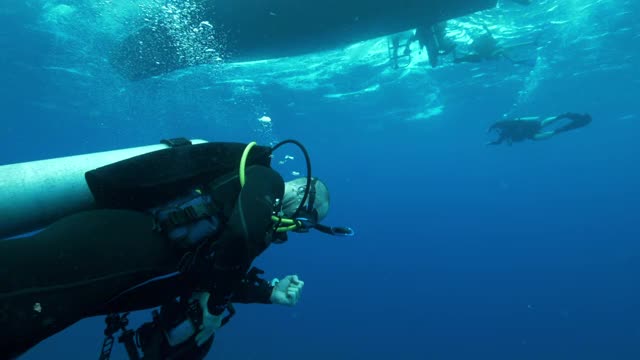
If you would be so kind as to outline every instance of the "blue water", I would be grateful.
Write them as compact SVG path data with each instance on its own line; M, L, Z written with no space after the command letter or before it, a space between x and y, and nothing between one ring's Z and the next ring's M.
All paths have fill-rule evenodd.
M640 26L637 21L638 4L630 0L547 0L525 7L506 2L499 7L450 22L449 32L463 48L485 23L505 45L536 38L539 45L518 51L535 61L535 66L515 66L506 61L453 65L449 58L442 67L431 69L424 54L415 56L407 67L393 71L387 61L387 39L376 39L336 51L265 62L203 66L132 84L117 76L109 66L105 55L132 18L140 15L139 6L105 1L4 1L0 7L0 164L4 164L152 144L163 138L181 136L218 141L257 141L265 145L292 137L304 143L311 154L315 173L330 185L333 203L328 222L353 226L356 238L331 238L320 234L296 235L285 245L271 247L256 263L271 278L297 273L306 283L301 301L294 309L263 305L240 305L234 321L219 331L208 359L350 359L361 357L376 359L640 359L640 161L638 100L640 92ZM592 114L594 121L590 126L541 142L486 148L490 123L508 116L549 116L569 111ZM97 358L102 341L103 318L92 317L34 347L23 359ZM296 159L276 167L288 178L305 167L294 147L280 150L276 161L292 154ZM149 311L132 315L134 325L150 319ZM125 359L124 351L117 347L113 359ZM269 124L257 120L265 114L273 120Z

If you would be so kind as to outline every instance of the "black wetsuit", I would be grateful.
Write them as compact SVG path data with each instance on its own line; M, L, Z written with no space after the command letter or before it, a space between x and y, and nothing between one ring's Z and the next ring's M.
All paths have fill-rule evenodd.
M446 30L447 22L442 22L433 25L417 27L415 33L412 39L418 39L420 48L426 48L428 55L431 67L437 67L438 65L440 55L445 55L451 52L455 47L455 43L446 38Z
M97 176L108 175L108 181L92 182L88 173L87 178L100 209L78 213L59 220L44 230L30 237L0 241L0 358L10 358L22 353L44 339L89 316L156 307L178 296L201 290L210 292L209 312L220 314L228 302L249 302L268 303L272 288L267 282L246 281L245 277L254 259L267 248L273 234L271 217L276 199L283 199L284 182L281 176L268 166L269 149L256 149L249 158L245 186L241 189L236 169L244 144L207 143L147 154L92 174ZM158 231L153 217L142 209L150 207L159 194L170 198L199 183L210 192L225 224L215 238L207 239L195 250L178 247ZM161 281L148 281L161 276L168 276Z
M534 139L535 135L539 133L542 128L541 121L525 120L517 120L506 120L497 122L490 127L488 131L496 130L499 134L499 139L489 143L491 145L498 145L505 141L510 144L514 142L520 142L529 139Z
M565 113L555 117L551 122L546 123L536 120L519 120L521 119L499 121L493 124L488 131L496 130L499 134L498 139L487 144L492 145L498 145L505 141L509 144L526 140L536 140L536 135L540 134L543 128L548 126L556 121L569 118L570 122L550 132L554 135L586 126L591 123L592 119L589 114Z

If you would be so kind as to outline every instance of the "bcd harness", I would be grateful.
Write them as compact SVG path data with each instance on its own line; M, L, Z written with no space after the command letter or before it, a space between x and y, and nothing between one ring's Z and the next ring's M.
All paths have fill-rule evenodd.
M219 233L224 222L223 211L214 205L210 195L203 194L198 190L194 190L191 194L172 201L160 207L151 209L150 212L153 216L155 221L154 230L162 232L176 245L181 248L186 249L192 248L199 245L205 239L211 238Z
M193 189L186 195L179 197L164 204L147 210L154 217L154 230L164 233L177 247L187 250L181 260L177 270L181 272L190 271L193 267L197 273L199 267L197 263L203 260L206 262L210 261L215 240L226 222L224 212L215 205L211 196L197 189ZM277 199L272 216L273 224L272 229L273 233L281 233L289 231L305 232L312 228L316 229L324 233L336 236L353 236L353 229L346 227L330 227L318 223L318 214L314 208L315 196L315 180L311 176L311 166L310 159L306 150L299 142L292 140L286 140L274 146L271 151L275 151L280 146L287 143L293 143L299 146L305 157L307 168L307 181L304 194L298 208L291 219L282 217L282 199ZM108 327L105 331L106 339L100 359L109 359L113 342L113 334L122 328L124 337L128 337L128 341L121 338L120 341L125 343L127 350L136 350L132 346L133 331L125 329L127 323L126 314L122 318L117 314L112 314L107 317ZM239 165L239 175L241 186L245 184L245 168L249 152L256 143L252 142L245 148ZM190 141L182 139L172 139L161 141L171 147L190 146ZM226 323L235 312L231 303L227 303L229 313L222 323ZM139 359L137 350L133 356L133 351L128 351L131 359ZM247 277L257 278L257 274L249 271Z

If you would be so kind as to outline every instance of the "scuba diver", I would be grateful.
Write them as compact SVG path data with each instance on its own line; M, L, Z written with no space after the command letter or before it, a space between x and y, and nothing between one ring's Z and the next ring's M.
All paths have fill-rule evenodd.
M432 68L438 67L440 57L452 53L455 48L456 44L446 36L447 21L443 21L435 24L424 25L416 28L414 33L405 42L401 44L399 35L395 35L389 38L388 43L389 58L393 69L404 67L410 63L411 59L411 45L416 41L418 41L420 51L426 49L429 61ZM405 62L405 66L401 66L399 62L402 58L406 58ZM404 47L402 54L399 54L400 47Z
M508 60L513 64L518 65L528 65L532 64L532 60L516 60L507 54L507 50L523 46L536 44L536 41L527 42L506 47L500 45L498 41L494 37L487 26L483 25L485 33L473 39L471 46L471 52L461 56L454 55L454 63L464 63L462 62L478 63L487 60L496 60L500 58L504 58Z
M404 55L410 55L410 46L413 41L418 41L420 49L426 48L431 67L433 68L438 67L439 57L446 55L454 51L456 44L450 39L446 37L446 32L447 22L443 21L432 25L418 27L408 41L404 51Z
M499 121L490 126L488 132L494 131L498 132L499 136L496 140L489 142L485 145L497 145L505 142L511 145L515 142L521 142L527 140L544 140L560 133L580 128L588 125L592 120L590 114L565 113L560 115L546 118L542 120L538 117L519 118L507 120ZM570 122L553 130L542 131L545 128L564 119L568 119Z
M252 267L252 262L272 244L287 242L289 231L304 233L313 229L334 236L352 236L354 231L345 227L332 227L321 224L329 209L329 191L322 181L312 176L308 153L298 141L288 140L271 147L248 144L219 142L196 144L182 138L162 141L170 147L111 163L85 172L82 181L91 192L92 209L68 214L38 232L0 241L0 354L5 358L16 358L40 342L87 317L106 315L106 336L100 359L108 359L114 342L113 335L118 331L131 359L198 359L204 357L212 343L215 331L225 324L235 312L232 302L296 305L304 283L294 275L270 282L257 277L262 271ZM270 165L272 153L287 142L299 145L305 157L308 176L286 182ZM127 312L155 308L153 321L135 331L127 329ZM141 358L137 346L144 353Z

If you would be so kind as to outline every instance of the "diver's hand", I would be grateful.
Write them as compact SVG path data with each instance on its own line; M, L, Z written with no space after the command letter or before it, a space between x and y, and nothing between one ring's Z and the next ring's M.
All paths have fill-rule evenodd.
M202 323L199 328L195 339L197 346L201 346L203 344L214 334L217 329L221 327L221 324L223 317L222 315L217 316L209 313L208 308L208 302L210 295L208 292L197 292L192 295L192 299L194 299L198 301L200 305L203 312L203 316Z
M303 281L298 279L297 275L289 275L279 281L275 279L277 282L274 287L270 299L271 303L289 306L295 306L299 300L301 295L301 291L304 285Z

